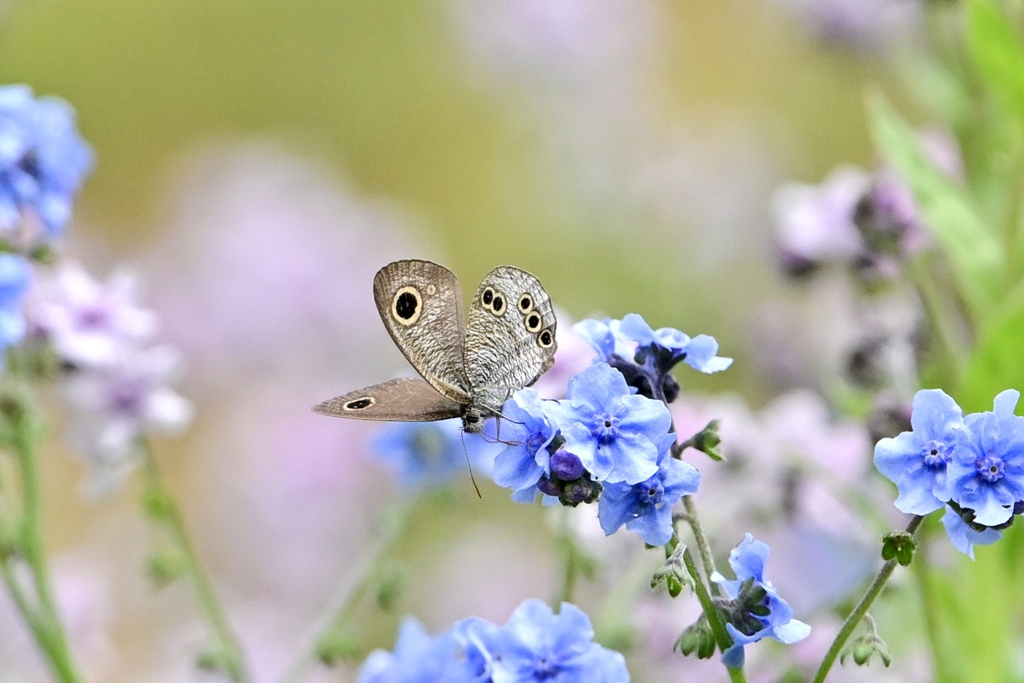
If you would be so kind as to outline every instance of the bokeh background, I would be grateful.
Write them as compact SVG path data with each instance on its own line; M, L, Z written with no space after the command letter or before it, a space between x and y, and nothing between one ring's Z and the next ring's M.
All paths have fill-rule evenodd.
M178 387L198 408L195 423L184 437L157 441L158 457L261 681L275 679L334 588L372 547L388 508L407 494L370 455L375 426L316 417L308 408L322 399L408 370L377 318L371 299L371 276L381 265L400 257L432 258L453 269L468 290L493 266L512 263L538 275L567 318L640 312L651 324L714 335L736 365L721 376L680 375L695 412L714 411L695 397L730 393L724 400L759 410L793 389L826 387L855 332L845 320L842 292L796 288L780 276L773 246L772 192L789 181L818 182L837 164L875 165L863 108L864 93L881 88L914 119L906 85L923 45L923 8L911 0L399 0L391 2L262 1L8 0L0 3L0 80L63 97L78 110L81 133L96 149L98 166L82 193L66 249L99 277L127 264L141 279L145 302L162 317L162 337L182 350L187 363ZM97 501L82 494L83 465L63 443L57 401L45 467L46 538L76 646L94 681L205 681L191 661L205 634L182 583L156 590L143 571L154 540L140 511L137 481ZM401 545L402 591L392 611L362 607L363 646L390 647L399 615L413 612L433 631L472 613L502 622L522 599L553 596L560 576L557 536L545 511L513 504L492 484L477 499L467 477L448 498L432 504ZM692 665L670 654L670 642L694 614L665 600L636 608L661 652L630 651L634 680L662 680ZM8 605L0 613L4 682L46 681ZM707 504L773 503L720 475ZM599 623L601 601L620 587L597 584L581 600ZM343 667L310 680L354 680L354 667ZM624 532L606 548L642 545ZM870 451L857 441L852 458L869 463ZM722 534L722 554L741 539Z

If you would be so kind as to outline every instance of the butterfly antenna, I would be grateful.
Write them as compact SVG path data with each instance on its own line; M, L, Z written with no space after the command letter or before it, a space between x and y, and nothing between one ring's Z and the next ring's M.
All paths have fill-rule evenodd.
M465 442L465 433L463 430L460 434L468 468L472 484L477 494L478 498L482 499L482 495L474 476L471 462Z

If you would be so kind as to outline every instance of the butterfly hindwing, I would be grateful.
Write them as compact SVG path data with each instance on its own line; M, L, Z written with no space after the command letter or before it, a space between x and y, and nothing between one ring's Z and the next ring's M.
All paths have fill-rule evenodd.
M482 281L470 306L465 343L466 367L475 402L493 408L498 408L514 392L533 383L554 362L556 321L550 298L538 279L530 273L511 266L501 266L491 271Z
M365 420L423 422L440 420L462 416L465 406L443 396L424 380L417 378L397 378L324 401L313 408L315 412L325 415Z
M419 374L439 393L456 403L469 404L472 398L472 387L465 368L462 298L458 280L451 271L435 263L419 260L405 260L392 263L379 270L374 279L374 297L380 316L395 343Z

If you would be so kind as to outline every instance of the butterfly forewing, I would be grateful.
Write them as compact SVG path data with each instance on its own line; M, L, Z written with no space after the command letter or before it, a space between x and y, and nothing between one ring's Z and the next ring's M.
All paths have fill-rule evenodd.
M483 279L470 306L465 343L466 367L475 402L497 409L513 392L533 383L553 362L556 345L555 341L556 321L550 298L538 279L530 273L511 266L503 266L494 269Z
M389 421L436 421L461 416L466 406L449 399L437 392L431 385L419 378L398 378L324 401L313 408L315 412L325 415L366 420Z
M380 270L374 278L374 297L380 315L393 340L419 374L438 392L455 403L466 404L471 403L472 387L465 368L462 300L458 280L451 271L435 263L419 260L404 260L389 264Z

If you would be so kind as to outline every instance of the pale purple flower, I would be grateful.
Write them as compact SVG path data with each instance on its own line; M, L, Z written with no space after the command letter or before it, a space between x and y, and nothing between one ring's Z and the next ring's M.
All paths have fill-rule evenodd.
M133 274L125 270L116 271L103 283L96 280L79 264L72 261L63 261L48 275L44 275L35 288L32 321L49 339L62 359L77 367L90 367L110 365L140 342L150 337L157 327L156 316L150 311L139 307L136 301L137 281Z
M855 207L870 186L870 176L863 170L849 166L841 166L833 171L825 181L817 185L794 183L782 187L774 194L773 203L777 240L783 262L787 270L799 271L805 264L816 264L824 262L845 262L854 258L863 251L864 245L854 220Z
M541 0L520 0L516 2L501 0L451 0L457 35L472 59L473 67L485 67L490 75L557 92L581 88L603 88L602 83L617 83L635 78L635 73L649 58L657 43L658 15L656 5L648 0L633 2L626 0L563 0L556 2Z
M161 238L140 257L140 269L147 273L150 304L160 312L161 330L189 359L191 383L201 382L205 391L220 391L244 378L276 372L289 377L309 371L321 374L328 368L366 385L409 366L386 338L372 299L373 274L385 263L414 254L431 255L411 237L418 227L388 203L358 195L343 179L321 165L267 145L254 144L212 150L184 166L169 205L175 207Z
M191 404L168 386L175 375L179 362L177 352L167 345L144 350L127 351L107 368L74 372L65 381L65 393L73 412L70 439L93 469L93 476L88 488L95 493L104 493L118 483L121 477L135 466L139 439L147 435L180 433L192 420L193 410Z
M919 25L921 17L920 7L915 3L907 3L900 0L779 0L804 21L807 31L822 41L862 50L875 49L895 44L898 39L909 37L908 33Z

